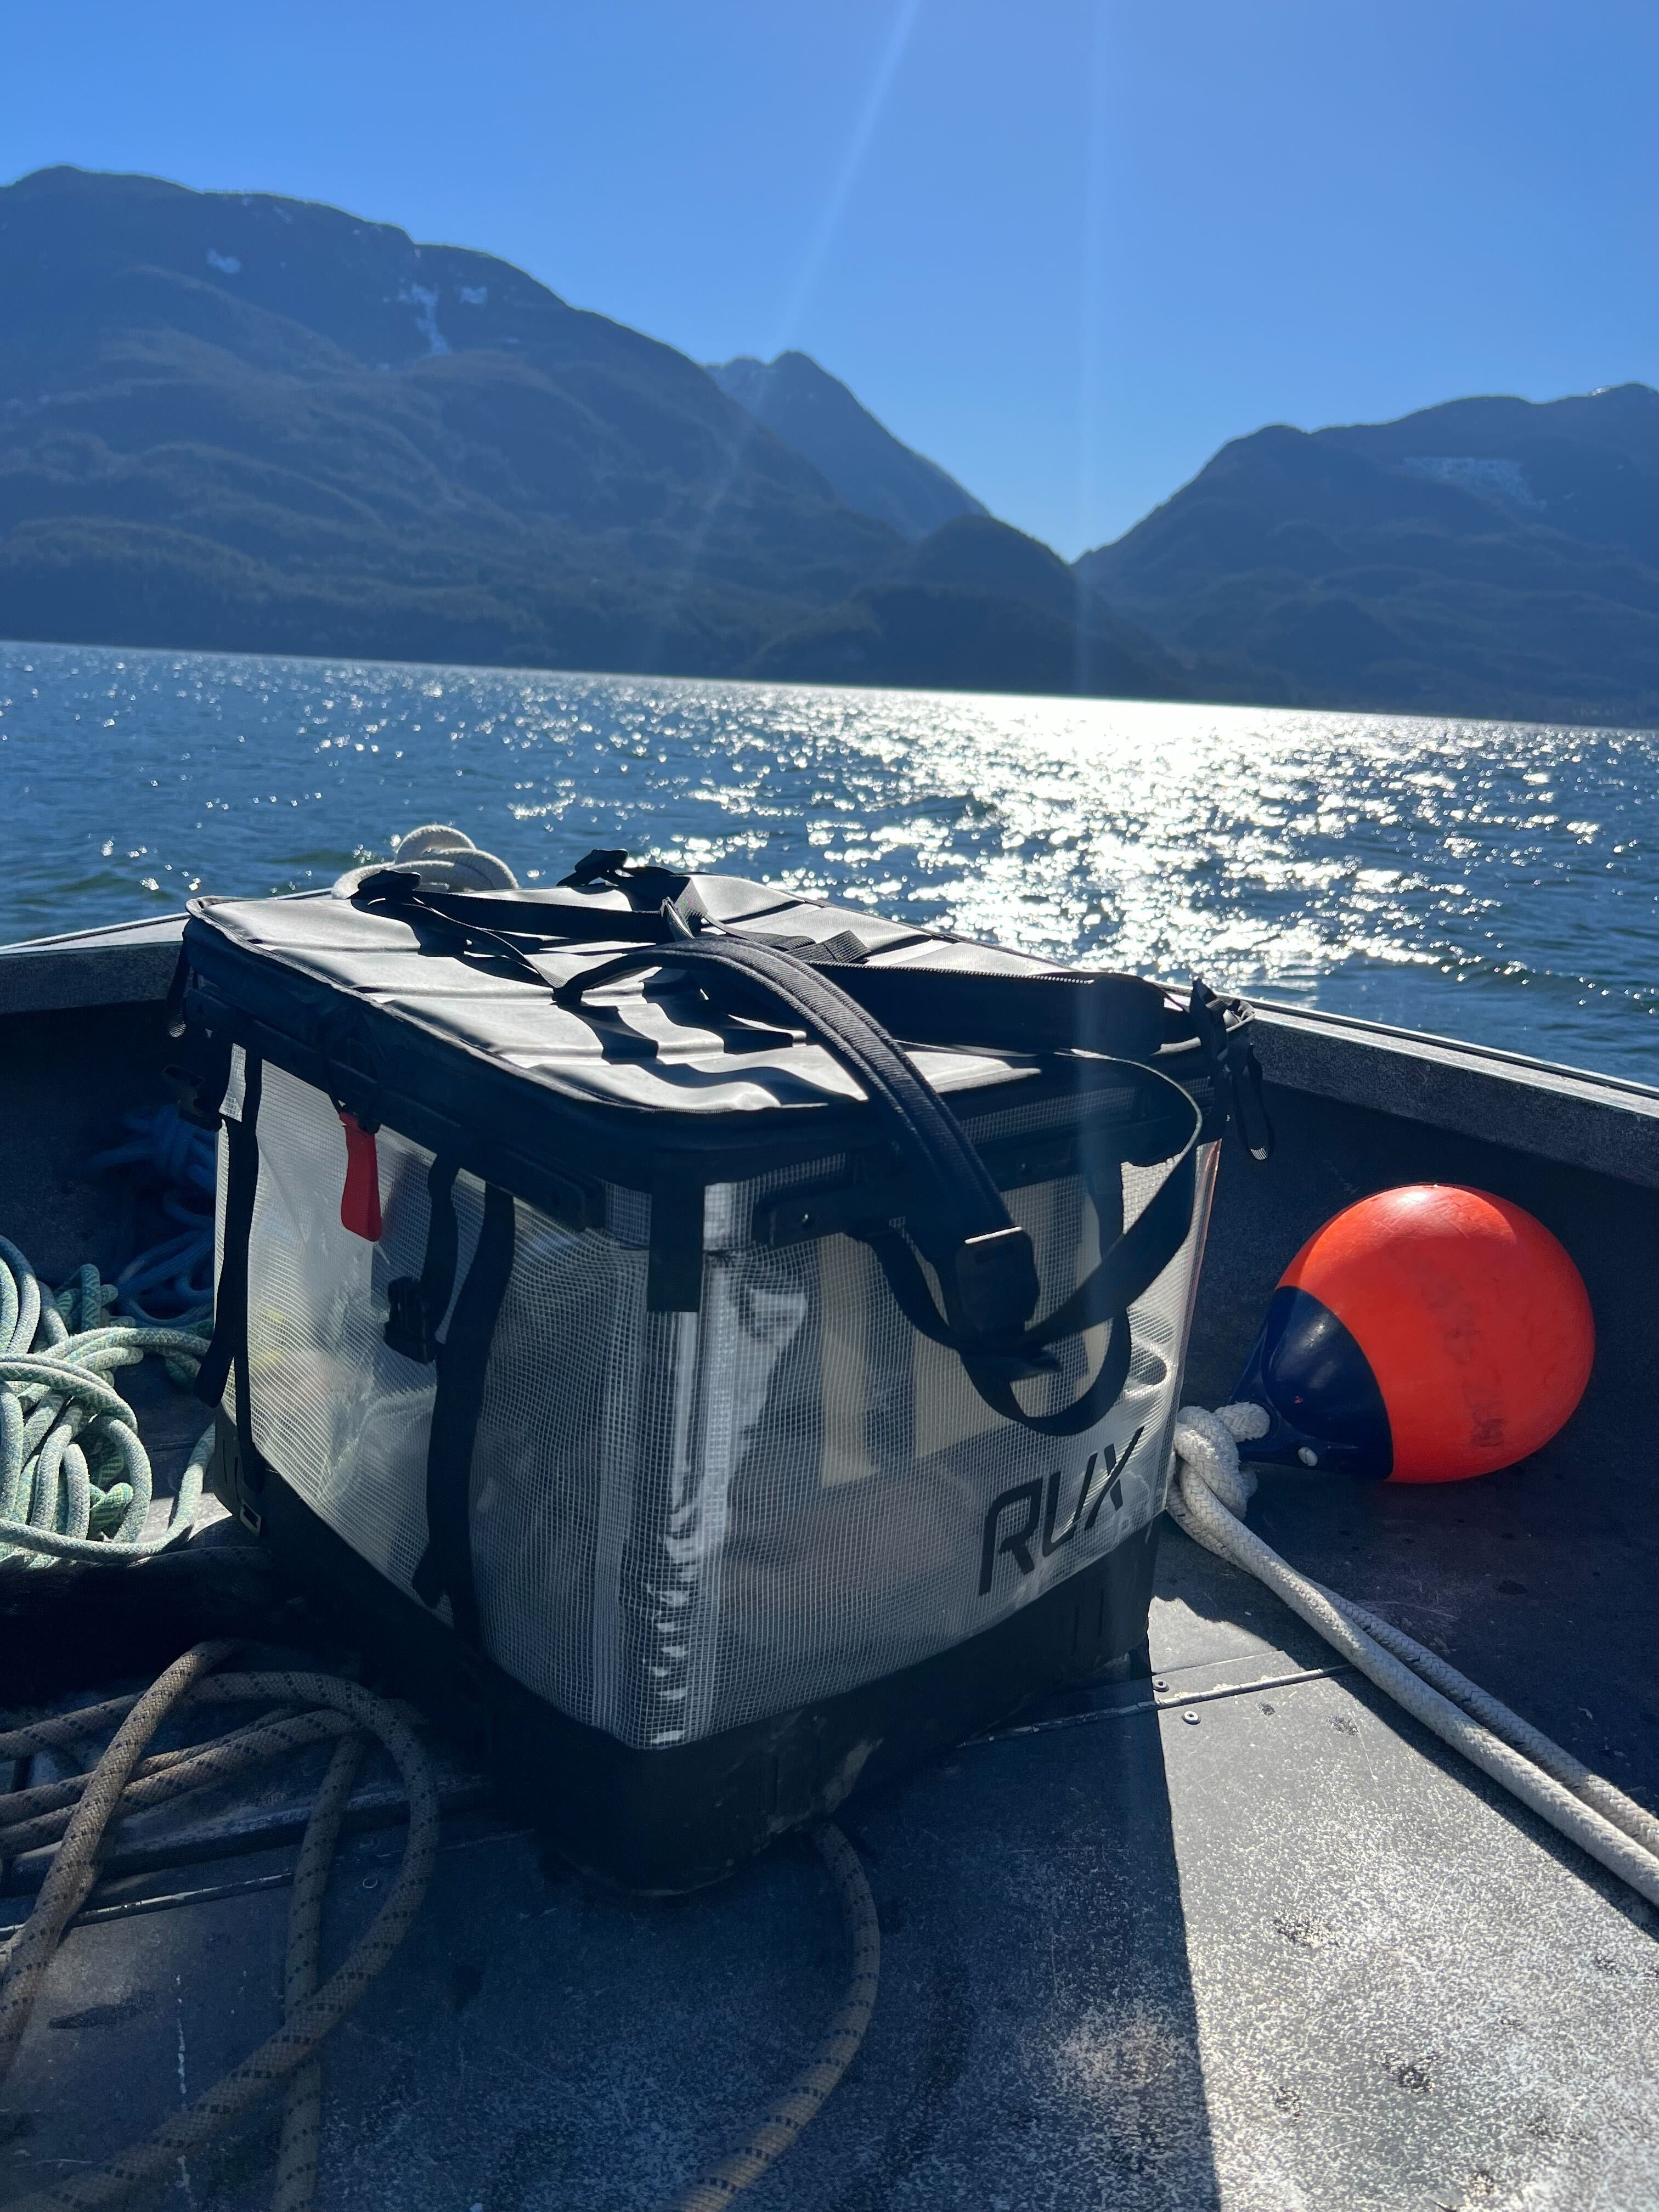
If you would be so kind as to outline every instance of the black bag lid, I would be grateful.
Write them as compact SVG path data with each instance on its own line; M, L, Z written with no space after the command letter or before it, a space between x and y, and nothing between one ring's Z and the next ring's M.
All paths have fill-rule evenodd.
M368 1126L386 1121L430 1150L492 1151L650 1189L678 1172L700 1182L730 1181L871 1141L867 1108L855 1080L829 1052L774 1012L666 970L624 975L571 1006L555 994L671 928L613 885L489 893L432 893L395 870L359 876L335 894L193 902L185 938L187 1017L321 1087ZM1096 1093L1090 1113L1156 1114L1156 1103L1121 1061L1171 1066L1172 1017L1160 987L1135 977L1074 969L724 876L695 876L674 908L695 923L801 952L903 1042L914 1066L962 1115L976 1115L1060 1089Z

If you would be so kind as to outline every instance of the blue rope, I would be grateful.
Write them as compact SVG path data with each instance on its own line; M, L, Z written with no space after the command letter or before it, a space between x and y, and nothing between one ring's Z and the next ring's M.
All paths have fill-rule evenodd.
M161 1212L179 1231L136 1255L119 1273L112 1287L114 1310L145 1326L198 1330L210 1323L212 1310L216 1148L212 1133L186 1122L170 1104L153 1111L130 1112L125 1118L125 1140L88 1160L88 1172L139 1171L158 1193Z

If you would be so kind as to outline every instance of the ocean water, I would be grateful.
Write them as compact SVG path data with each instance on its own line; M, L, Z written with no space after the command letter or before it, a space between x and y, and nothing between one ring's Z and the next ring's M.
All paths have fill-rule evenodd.
M635 856L750 874L1041 952L1182 981L1195 972L1238 992L1475 1039L1577 1066L1659 1082L1659 734L1279 710L910 693L78 647L0 645L0 941L180 908L193 891L248 894L322 885L421 822L453 821L530 882L552 883L592 845L626 846Z

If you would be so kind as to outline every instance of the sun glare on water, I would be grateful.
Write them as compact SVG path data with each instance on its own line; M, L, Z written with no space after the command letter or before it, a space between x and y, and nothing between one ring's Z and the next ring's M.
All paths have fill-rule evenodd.
M1043 700L35 647L0 647L0 756L16 856L0 892L0 936L34 935L179 907L194 889L244 893L319 887L418 821L453 820L532 882L551 883L593 844L698 868L734 871L1045 954L1296 1000L1648 1078L1659 995L1659 741L1653 734L1186 705Z

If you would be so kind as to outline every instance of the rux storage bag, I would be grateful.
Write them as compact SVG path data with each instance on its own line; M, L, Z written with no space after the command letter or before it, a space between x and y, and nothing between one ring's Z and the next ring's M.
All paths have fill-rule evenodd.
M414 866L358 872L331 894L193 904L176 1005L223 1130L217 1315L202 1393L222 1407L221 1492L301 1578L344 1606L365 1642L487 1733L504 1779L584 1869L640 1889L702 1882L865 1782L989 1723L1043 1687L1096 1676L1144 1639L1153 1539L1218 1138L1230 1111L1252 1115L1247 1012L1198 988L1185 1006L1136 977L1072 970L723 876L686 877L598 854L555 890L454 890Z

